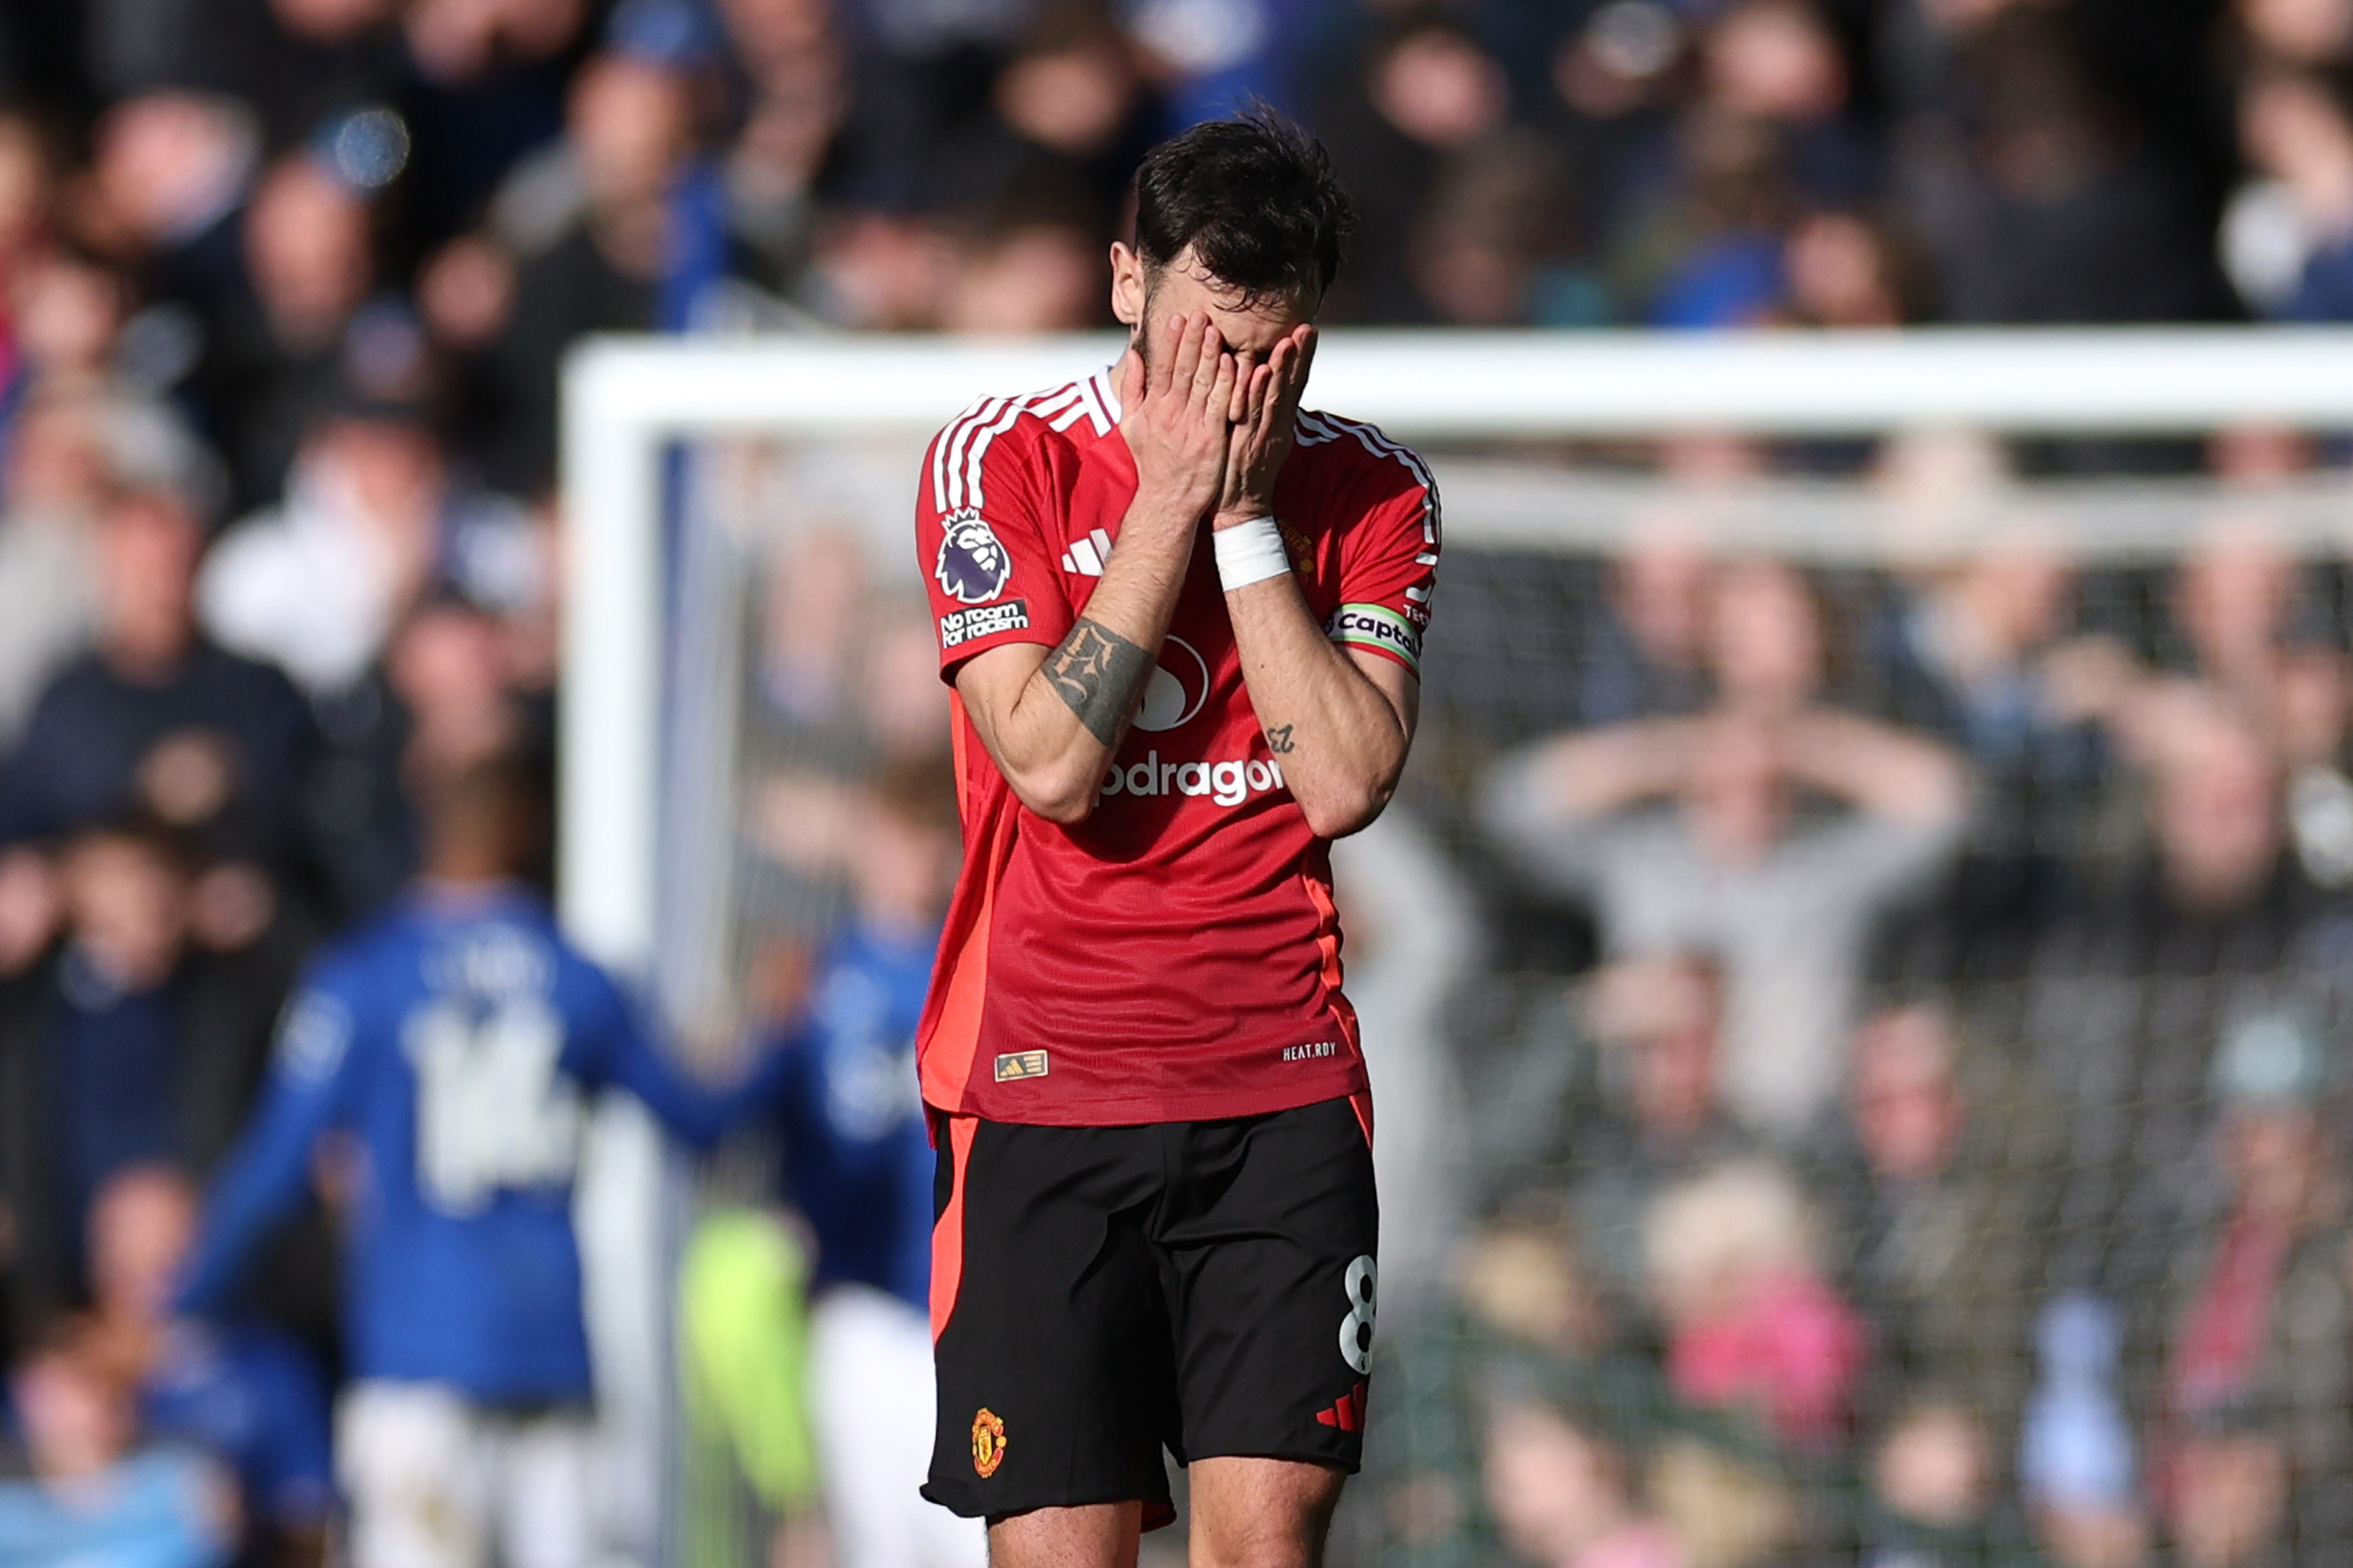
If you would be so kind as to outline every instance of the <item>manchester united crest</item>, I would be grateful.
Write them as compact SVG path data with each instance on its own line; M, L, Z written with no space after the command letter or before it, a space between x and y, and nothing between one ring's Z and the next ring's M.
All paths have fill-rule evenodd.
M1002 1462L1007 1446L1005 1421L984 1406L976 1414L971 1430L973 1458L976 1471L983 1479L993 1476Z

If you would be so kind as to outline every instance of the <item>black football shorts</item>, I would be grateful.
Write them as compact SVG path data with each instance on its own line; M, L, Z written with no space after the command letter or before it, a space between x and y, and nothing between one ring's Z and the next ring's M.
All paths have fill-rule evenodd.
M1359 1467L1377 1292L1377 1204L1366 1131L1352 1100L1335 1100L1289 1110L1237 1119L1108 1128L1047 1127L945 1117L938 1127L933 1310L938 1394L937 1432L925 1497L965 1517L1002 1516L1046 1507L1142 1500L1146 1529L1173 1519L1162 1449L1182 1463L1206 1457L1261 1457L1320 1463L1352 1473Z

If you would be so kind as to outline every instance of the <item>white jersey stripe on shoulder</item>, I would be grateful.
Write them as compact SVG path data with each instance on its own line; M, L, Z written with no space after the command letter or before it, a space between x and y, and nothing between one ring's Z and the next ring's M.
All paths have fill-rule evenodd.
M961 506L959 478L965 450L976 431L1013 404L1011 399L994 397L983 401L974 413L959 423L945 454L945 486L940 509L944 515Z
M952 456L949 481L949 501L952 510L979 509L980 459L996 433L1017 423L1025 405L1018 401L1008 400L997 413L986 421L977 422L966 431L965 449Z
M1099 375L1082 380L1078 384L1081 395L1081 405L1098 437L1107 434L1112 423L1105 410L1098 384Z
M934 510L944 515L947 510L948 453L965 426L996 399L984 397L971 405L943 428L934 444L932 460L933 498Z
M977 510L983 507L983 466L986 451L997 437L1013 426L1026 412L1045 416L1059 412L1069 403L1082 396L1076 383L1020 400L977 429L973 435L960 475L952 469L950 486L951 499L956 505Z
M1314 430L1313 437L1302 436L1303 444L1314 445L1351 436L1371 454L1394 459L1409 469L1423 491L1422 526L1426 543L1436 549L1441 540L1441 504L1434 478L1419 456L1370 425L1327 414L1302 411L1297 419L1302 428Z

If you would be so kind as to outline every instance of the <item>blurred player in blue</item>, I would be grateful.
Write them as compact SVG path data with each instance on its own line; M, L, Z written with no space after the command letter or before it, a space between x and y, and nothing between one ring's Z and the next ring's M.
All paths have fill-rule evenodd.
M959 834L953 778L942 762L893 763L861 795L854 829L842 838L856 915L828 950L802 1015L790 1025L747 1093L770 1111L781 1134L788 1193L817 1238L811 1332L811 1397L839 1568L980 1568L987 1553L981 1521L958 1518L916 1495L929 1466L935 1420L928 1300L935 1170L913 1061L914 1037L958 861Z
M298 1205L330 1133L349 1155L343 1217L344 1349L353 1380L336 1411L336 1465L351 1515L350 1556L360 1568L585 1568L597 1554L591 1369L572 1211L574 1180L592 1096L607 1086L630 1089L690 1142L707 1144L723 1130L726 1100L684 1082L665 1065L614 981L565 943L545 904L517 879L538 848L546 816L537 789L517 762L494 758L435 782L426 803L426 871L408 897L319 958L287 1008L261 1107L214 1186L181 1305L198 1311L221 1301L272 1227Z

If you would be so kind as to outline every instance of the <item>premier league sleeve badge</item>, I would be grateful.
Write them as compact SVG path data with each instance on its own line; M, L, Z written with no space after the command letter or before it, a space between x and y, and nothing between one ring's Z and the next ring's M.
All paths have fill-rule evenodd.
M987 522L976 511L965 509L946 518L933 574L944 592L965 605L992 602L1004 592L1012 574L1010 556Z

